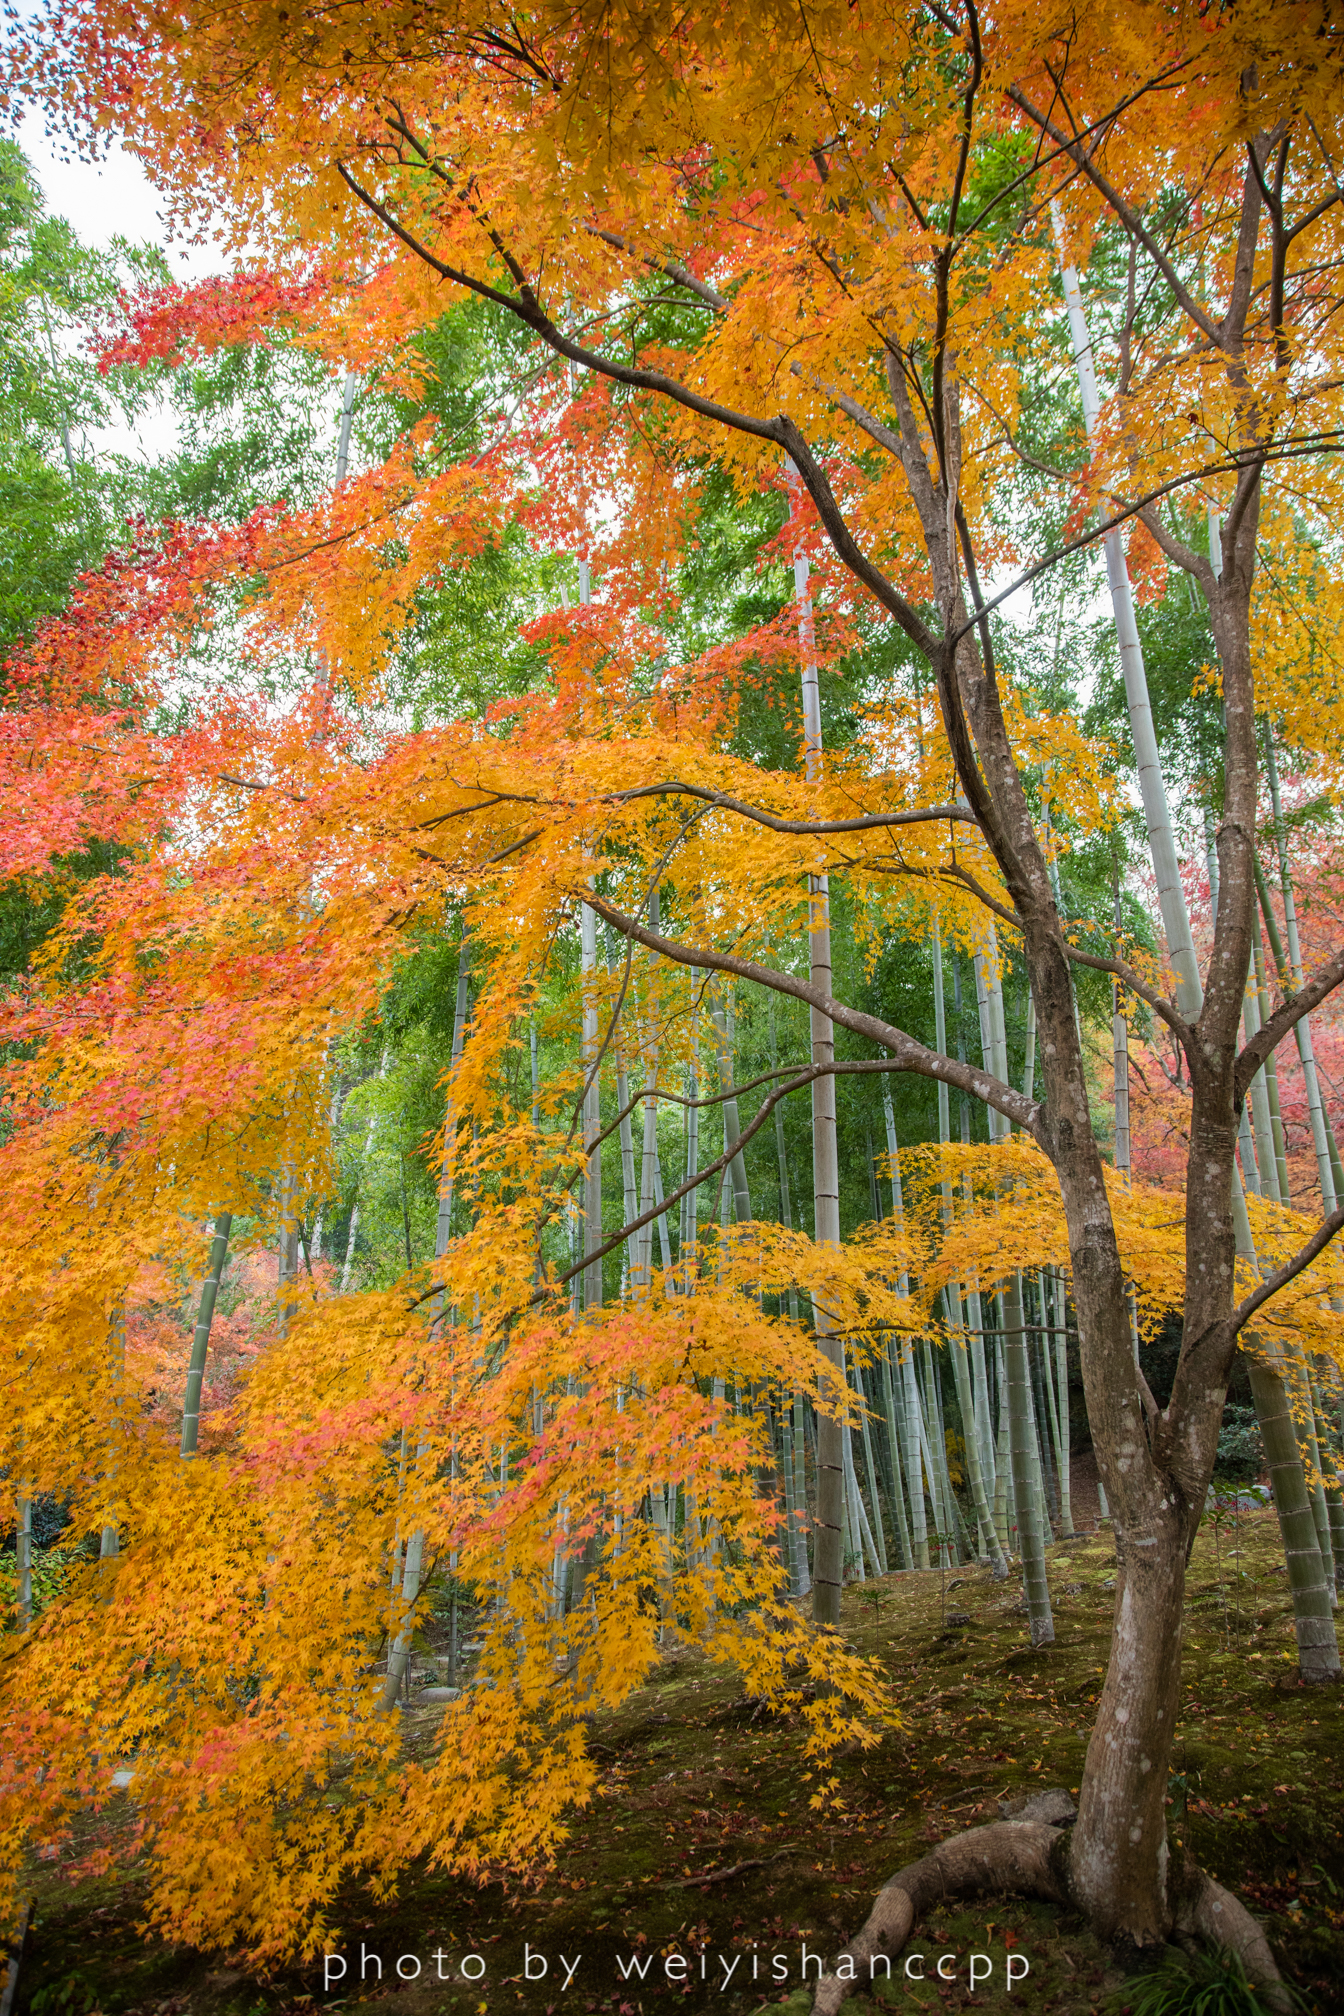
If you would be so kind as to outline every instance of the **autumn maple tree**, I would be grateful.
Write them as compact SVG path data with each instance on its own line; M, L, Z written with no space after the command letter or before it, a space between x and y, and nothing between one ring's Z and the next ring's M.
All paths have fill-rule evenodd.
M886 1889L847 1963L899 1946L928 1896L1003 1886L1070 1902L1122 1950L1185 1930L1231 1942L1275 1993L1269 1949L1236 1900L1169 1852L1165 1808L1184 1582L1236 1351L1245 1345L1291 1557L1303 1674L1339 1676L1323 1553L1289 1406L1304 1338L1311 1377L1338 1351L1337 1202L1323 1133L1319 1224L1249 1180L1270 1156L1237 1143L1262 1068L1344 978L1333 939L1304 976L1292 951L1244 1026L1256 924L1266 765L1285 733L1334 790L1334 726L1308 718L1314 647L1294 581L1336 609L1340 73L1337 29L1312 9L1115 10L766 7L745 39L731 10L179 7L84 3L30 43L31 78L87 130L116 124L186 213L205 199L269 262L266 279L141 302L118 356L167 355L275 330L415 404L426 384L425 333L473 302L492 394L463 453L424 399L385 457L309 504L147 538L96 575L17 666L4 729L14 874L40 876L96 838L126 850L118 873L74 895L10 1021L6 1303L31 1392L4 1461L67 1489L110 1539L102 1563L22 1650L5 1824L50 1836L97 1779L89 1728L138 1747L159 1917L190 1937L314 1947L342 1874L390 1875L421 1849L470 1870L547 1851L590 1782L582 1715L647 1672L661 1618L679 1618L775 1701L803 1702L820 1749L889 1712L881 1689L834 1637L850 1509L847 1339L958 1329L964 1289L1003 1292L1003 1390L1034 1636L1049 1631L1024 1408L1023 1269L1068 1271L1094 1446L1118 1544L1115 1635L1073 1829L1025 1820L955 1838ZM432 1255L375 1292L333 1297L296 1260L311 1203L329 1193L332 1051L431 934L459 948ZM1061 837L1120 825L1117 747L1042 704L995 611L1103 541L1165 955L1109 919L1067 917L1057 891ZM228 1209L280 1240L279 1331L245 1379L219 1456L190 1462L142 1425L135 1308L181 1233ZM471 717L409 731L377 705L427 593L517 533L580 558L579 597L529 626L546 680ZM1195 949L1125 569L1184 571L1208 615L1219 771L1213 905ZM1075 983L1095 974L1180 1057L1188 1094L1181 1236L1102 1158ZM991 1148L912 1164L909 1199L866 1239L840 1243L835 1082L906 1073L988 1110ZM776 506L777 557L799 569L788 613L677 660L665 626L713 469ZM831 881L875 944L901 937L975 958L985 1042L980 1064L840 996L832 981ZM450 1707L437 1760L397 1772L392 1705L429 1562L495 1592L482 1687ZM816 1402L813 1631L783 1599L771 1465L783 1394ZM751 1218L743 1152L785 1097L812 1097L815 1238ZM726 1005L756 989L807 1009L812 1052L739 1121ZM815 669L867 627L887 635L903 666L841 750L824 750ZM767 768L733 745L746 674L802 663L801 759ZM658 1103L696 1097L714 1055L725 1145L655 1196ZM251 681L219 681L169 734L162 718L204 625L224 626ZM1028 976L1040 1085L1009 1082L1000 975L1011 956ZM1184 1329L1173 1394L1159 1407L1139 1369L1135 1325L1176 1306ZM617 1078L623 1209L614 1229L601 1208L602 1074ZM298 1788L339 1768L361 1799L313 1811ZM732 1235L685 1207L704 1187L735 1199ZM784 1307L800 1286L813 1309L815 1344ZM604 1261L626 1251L625 1293L608 1297Z

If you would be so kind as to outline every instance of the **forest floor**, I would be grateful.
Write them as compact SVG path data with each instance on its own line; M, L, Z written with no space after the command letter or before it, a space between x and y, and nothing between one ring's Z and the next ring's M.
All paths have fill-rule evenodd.
M70 1887L49 1862L36 1871L37 1921L17 2005L35 2015L258 2016L384 2001L391 2016L500 2016L509 2011L653 2016L658 2010L809 2008L800 1984L803 1953L833 1955L862 1922L882 1881L952 1831L1001 1817L998 1805L1051 1785L1076 1790L1111 1626L1115 1556L1107 1529L1051 1548L1056 1644L1031 1650L1016 1582L997 1586L979 1569L892 1576L845 1590L844 1635L888 1669L903 1721L875 1750L842 1757L825 1775L838 1781L832 1802L818 1814L798 1723L757 1714L734 1676L685 1646L672 1649L649 1685L593 1728L604 1780L554 1867L505 1888L409 1872L392 1904L348 1897L331 1990L323 1993L323 1965L262 1981L240 1962L153 1943L136 1931L141 1888L136 1873ZM1189 1579L1183 1699L1170 1787L1172 1834L1262 1918L1283 1969L1318 2013L1344 2008L1344 1690L1305 1690L1297 1682L1282 1552L1272 1512L1243 1514L1237 1532L1202 1530ZM925 1984L902 1977L847 2010L1023 2007L1068 2016L1125 2009L1125 1986L1079 1921L1045 1906L1000 1899L926 1920L906 1950L924 1956ZM408 1712L407 1743L429 1745L439 1709ZM971 1954L993 1970L970 1995Z

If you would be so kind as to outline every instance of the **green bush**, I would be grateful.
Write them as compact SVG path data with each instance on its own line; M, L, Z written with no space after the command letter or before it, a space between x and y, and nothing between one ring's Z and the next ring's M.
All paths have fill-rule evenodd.
M33 1613L37 1617L63 1592L68 1574L72 1551L56 1548L44 1551L34 1547L31 1558ZM0 1555L0 1628L9 1630L17 1627L18 1580L15 1554Z
M61 1980L47 1984L34 1993L28 2004L33 2016L89 2016L97 2009L99 2000L97 1991L84 1973L77 1969Z
M1214 1477L1232 1482L1254 1481L1260 1474L1264 1465L1264 1452L1254 1408L1229 1402L1225 1407L1219 1435L1214 1467Z
M1270 2006L1259 1989L1248 1980L1241 1958L1230 1950L1218 1948L1191 1954L1170 1951L1159 1966L1126 1984L1117 1999L1116 2008L1130 2016L1271 2016ZM1287 1990L1295 2007L1303 2006L1295 1991Z

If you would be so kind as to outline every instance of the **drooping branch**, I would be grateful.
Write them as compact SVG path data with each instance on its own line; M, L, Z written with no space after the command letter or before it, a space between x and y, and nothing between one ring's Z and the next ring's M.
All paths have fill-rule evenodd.
M524 1306L535 1307L572 1279L616 1250L632 1235L652 1223L687 1195L723 1173L773 1112L782 1099L811 1083L827 1067L806 1067L765 1099L757 1113L732 1144L713 1162L699 1169L676 1189L622 1226L620 1230L554 1279L535 1291ZM436 1287L413 1299L412 1307L442 1291Z
M1344 1207L1340 1207L1323 1220L1317 1230L1292 1259L1263 1281L1235 1310L1230 1320L1230 1335L1235 1336L1266 1302L1278 1293L1312 1262L1344 1227Z
M672 961L701 970L719 971L788 995L817 1008L833 1022L889 1050L895 1068L948 1084L995 1108L1030 1135L1049 1157L1052 1153L1042 1122L1043 1106L1000 1081L990 1073L939 1054L881 1018L853 1009L802 978L757 965L754 961L704 948L693 948L662 936L591 892L583 897L613 928Z
M820 1077L895 1072L908 1068L892 1058L885 1059L839 1060L813 1066L797 1067L785 1083L766 1097L756 1115L742 1128L734 1144L714 1161L699 1168L695 1174L640 1215L627 1222L591 1254L578 1261L532 1298L532 1305L622 1245L626 1239L661 1216L684 1197L723 1173L765 1123L783 1099L807 1087ZM706 1106L725 1101L763 1081L758 1079L702 1100L675 1100L675 1095L663 1094L657 1096L689 1106ZM641 1090L623 1111L628 1112L649 1095ZM615 1131L618 1122L611 1123L599 1139L604 1139Z

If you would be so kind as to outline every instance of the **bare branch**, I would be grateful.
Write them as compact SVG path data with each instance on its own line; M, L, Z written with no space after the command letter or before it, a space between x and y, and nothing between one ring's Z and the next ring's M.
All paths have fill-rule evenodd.
M1188 1048L1194 1037L1194 1031L1170 1002L1153 988L1125 961L1113 956L1094 955L1072 945L1065 941L1065 954L1070 961L1113 976L1131 992L1146 1002L1168 1026L1184 1048Z
M607 803L625 803L653 796L682 795L704 802L707 806L736 813L775 832L803 836L814 836L955 820L977 824L968 807L956 803L886 814L856 815L848 819L813 821L782 819L730 796L678 781L633 787L608 795Z
M1253 466L1257 472L1267 463L1344 452L1344 428L1324 429L1309 439L1293 440L1268 449L1257 449L1206 465L1173 478L1120 509L1115 514L1044 557L1015 578L990 600L975 607L951 641L954 645L979 625L980 619L1053 567L1057 562L1104 539L1108 533L1139 515L1158 500L1217 474L1239 473Z
M902 445L898 435L859 401L806 371L800 362L794 361L790 366L792 375L810 384L865 432L876 443L898 459L902 457Z
M1189 292L1172 262L1143 223L1140 217L1103 173L1094 154L1075 140L1029 100L1017 85L1010 85L1006 95L1038 129L1049 134L1061 151L1067 154L1095 186L1126 230L1143 245L1187 315L1219 349L1223 347L1219 328ZM1178 64L1169 74L1184 66Z
M618 1247L635 1232L652 1223L688 1194L724 1172L763 1125L780 1101L826 1073L831 1067L806 1067L764 1100L756 1115L740 1132L736 1141L724 1153L643 1213L630 1221L600 1246L534 1293L527 1306L534 1306Z
M1184 571L1197 579L1208 589L1214 579L1211 562L1162 524L1159 514L1150 505L1146 505L1136 514L1152 535L1166 557Z

